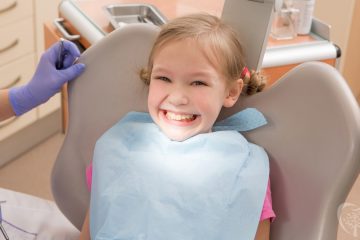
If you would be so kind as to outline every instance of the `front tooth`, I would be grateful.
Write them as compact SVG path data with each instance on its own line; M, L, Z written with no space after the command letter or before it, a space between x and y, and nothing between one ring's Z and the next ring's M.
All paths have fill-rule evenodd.
M181 120L191 119L194 117L191 115L178 115L174 113L168 112L167 111L167 115L169 119L180 121Z

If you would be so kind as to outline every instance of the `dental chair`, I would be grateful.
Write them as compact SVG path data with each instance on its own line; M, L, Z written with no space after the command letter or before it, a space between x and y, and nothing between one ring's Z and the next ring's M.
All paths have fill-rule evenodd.
M223 110L218 120L247 107L257 108L264 114L268 121L267 125L244 134L248 140L264 147L270 158L270 172L273 206L277 217L271 225L271 240L303 240L307 239L328 240L336 239L338 224L337 210L345 200L359 173L360 159L360 117L359 108L343 77L331 66L318 62L308 62L295 68L263 92L249 97L241 97L235 107ZM85 170L91 161L96 140L125 114L130 111L147 111L147 89L138 76L138 70L147 64L147 58L158 29L154 26L143 24L133 24L113 32L84 52L79 61L87 65L85 73L69 85L69 124L65 138L52 172L52 189L55 200L62 213L80 230L89 205L90 195L86 182Z

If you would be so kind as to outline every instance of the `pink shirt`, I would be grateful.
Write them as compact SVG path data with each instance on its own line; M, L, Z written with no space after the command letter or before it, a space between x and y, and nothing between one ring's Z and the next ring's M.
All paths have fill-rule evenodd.
M270 184L270 180L269 180L264 201L262 212L260 217L260 221L268 219L270 219L272 222L276 216L272 208L272 202ZM91 190L92 178L92 162L86 169L86 180L89 190Z

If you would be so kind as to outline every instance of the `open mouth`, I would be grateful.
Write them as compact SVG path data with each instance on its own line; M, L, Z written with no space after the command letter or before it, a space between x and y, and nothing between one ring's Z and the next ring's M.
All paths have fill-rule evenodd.
M182 114L171 112L164 110L163 113L167 119L172 121L189 122L194 121L197 117L197 115L193 114Z

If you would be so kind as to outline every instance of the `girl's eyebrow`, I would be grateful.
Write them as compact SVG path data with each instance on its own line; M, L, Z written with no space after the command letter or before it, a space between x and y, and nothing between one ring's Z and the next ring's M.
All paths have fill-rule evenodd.
M208 76L212 75L211 72L207 71L203 71L199 70L201 71L196 71L191 73L192 76Z
M208 76L212 74L210 71L202 70L198 70L200 71L195 71L190 73L191 76ZM170 72L167 68L160 66L155 66L154 68L153 66L152 72L159 72L170 73Z
M153 66L152 72L169 72L168 69L160 66L155 66L154 68Z

